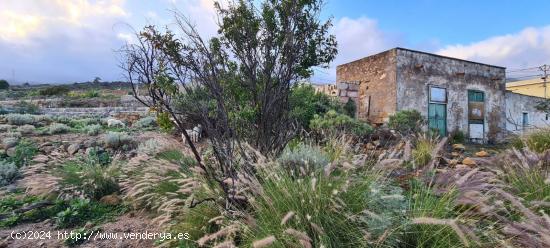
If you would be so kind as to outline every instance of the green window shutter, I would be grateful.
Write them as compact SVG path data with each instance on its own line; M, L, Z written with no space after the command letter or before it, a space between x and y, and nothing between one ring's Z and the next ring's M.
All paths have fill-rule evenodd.
M479 91L468 90L468 101L475 102L483 102L484 100L484 93Z

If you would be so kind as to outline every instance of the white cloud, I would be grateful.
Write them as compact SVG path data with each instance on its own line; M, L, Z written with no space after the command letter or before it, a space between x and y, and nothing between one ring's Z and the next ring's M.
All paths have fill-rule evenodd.
M336 78L336 66L345 63L378 53L397 46L403 43L403 38L399 35L382 31L379 27L376 20L365 17L354 19L348 17L344 17L335 21L333 29L333 33L336 37L338 44L338 55L332 63L330 68L321 71L317 71L312 81L320 83L333 83Z
M443 55L507 67L511 69L533 67L550 62L550 26L537 28L529 27L524 29L517 33L491 37L484 40L465 45L461 44L449 45L442 48L437 53Z

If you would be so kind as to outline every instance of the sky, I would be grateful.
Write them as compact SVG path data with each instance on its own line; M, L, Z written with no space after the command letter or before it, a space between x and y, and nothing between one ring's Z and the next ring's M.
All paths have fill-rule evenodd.
M334 25L331 32L335 35L339 45L337 57L327 69L318 68L311 81L318 83L329 83L335 80L335 66L399 46L458 58L507 67L509 76L521 78L538 74L537 69L528 69L550 63L550 21L546 13L550 7L550 1L475 0L419 0L413 1L399 0L327 0L321 18L332 18ZM205 37L216 33L215 14L212 0L0 0L0 79L18 83L66 83L90 81L97 77L110 81L124 79L116 51L127 42L132 42L132 30L139 30L146 24L173 27L172 9L177 8L197 24L198 29Z

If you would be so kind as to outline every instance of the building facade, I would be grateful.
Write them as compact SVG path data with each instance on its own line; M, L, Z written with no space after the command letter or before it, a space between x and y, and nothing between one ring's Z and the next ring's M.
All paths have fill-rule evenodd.
M339 94L343 101L347 98L353 99L357 104L357 117L375 124L382 124L387 122L390 116L401 110L416 109L428 120L428 128L436 130L443 136L455 130L464 131L471 140L495 142L503 138L506 132L505 95L505 68L401 48L396 48L371 56L337 66L337 89L349 89L351 85L356 85L357 93L350 93Z

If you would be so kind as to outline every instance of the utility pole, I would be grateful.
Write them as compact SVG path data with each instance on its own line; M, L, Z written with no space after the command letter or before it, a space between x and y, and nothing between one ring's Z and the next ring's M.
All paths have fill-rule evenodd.
M539 68L543 73L543 78L542 76L544 87L544 98L547 99L547 81L548 73L550 70L550 66L549 66L545 64L539 67Z

